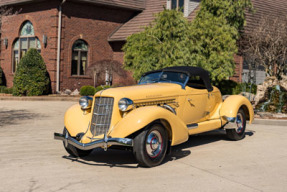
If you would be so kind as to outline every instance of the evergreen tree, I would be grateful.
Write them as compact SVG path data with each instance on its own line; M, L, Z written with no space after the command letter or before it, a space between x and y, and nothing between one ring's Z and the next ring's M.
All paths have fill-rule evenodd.
M234 56L237 52L237 41L240 36L239 31L243 28L245 21L245 12L246 8L253 8L249 0L202 0L196 17L192 22L188 22L186 18L184 18L183 13L175 10L166 10L157 14L155 19L151 25L145 28L143 32L131 35L128 39L123 49L125 53L124 64L124 68L132 71L135 79L139 79L142 74L148 71L171 66L199 66L211 72L211 76L213 80L220 80L225 79L233 75L235 66L234 60Z
M142 74L148 71L153 70L160 69L165 67L174 66L179 66L190 65L190 61L191 57L188 44L189 44L190 35L189 30L189 24L186 18L184 18L183 13L179 12L175 10L165 10L157 14L155 21L142 32L137 34L134 34L127 38L127 42L123 48L125 53L124 64L125 69L133 71L133 75L135 79L139 79Z
M22 59L21 59L17 69L16 72L14 79L14 84L13 95L20 96L37 96L39 95L48 94L50 90L49 89L50 82L48 74L46 68L46 66L43 59L36 49L30 49Z
M233 27L227 24L227 21L222 17L216 17L211 14L207 12L205 14L201 14L191 23L191 27L190 31L191 35L191 42L190 46L191 56L192 57L191 61L193 64L203 68L211 72L211 76L212 80L220 80L225 79L233 75L235 66L234 60L234 56L237 52L237 47L236 43L238 35L237 30Z
M243 27L245 23L245 14L246 8L253 9L250 0L201 0L200 9L197 14L196 18L191 23L190 31L191 33L191 44L190 48L192 57L192 62L196 65L201 67L211 72L212 80L219 81L227 78L233 75L235 66L234 57L238 50L237 41L240 36L240 31Z

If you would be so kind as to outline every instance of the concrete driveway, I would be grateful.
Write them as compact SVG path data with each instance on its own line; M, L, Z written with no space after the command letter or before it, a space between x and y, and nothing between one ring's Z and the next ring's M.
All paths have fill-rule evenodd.
M103 191L185 191L225 191L229 192L244 191L274 191L278 192L287 190L287 126L280 126L248 125L246 139L237 142L226 140L225 136L223 131L216 131L201 135L190 137L188 142L179 146L173 147L171 155L167 157L163 165L153 168L139 168L131 152L111 150L107 152L100 150L94 150L90 156L84 159L77 159L69 157L60 141L53 140L53 133L62 131L64 125L63 120L64 113L68 107L76 102L38 101L0 101L0 191L30 192L37 191L43 192L66 191L94 191L98 192Z

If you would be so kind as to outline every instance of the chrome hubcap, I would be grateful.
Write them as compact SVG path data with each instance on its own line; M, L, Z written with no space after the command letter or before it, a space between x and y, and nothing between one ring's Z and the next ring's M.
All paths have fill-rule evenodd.
M154 130L155 131L150 132L148 136L147 135L146 145L146 149L147 153L151 158L155 158L159 156L162 150L163 146L162 137L160 133L158 131Z
M236 123L237 127L236 131L237 133L241 133L243 131L244 123L243 125L244 121L243 123L243 117L241 113L239 113L238 115L237 113Z

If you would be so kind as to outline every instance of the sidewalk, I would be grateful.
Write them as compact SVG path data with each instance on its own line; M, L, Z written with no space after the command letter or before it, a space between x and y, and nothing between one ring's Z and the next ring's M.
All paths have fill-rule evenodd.
M81 96L61 96L57 95L39 96L30 96L32 97L27 96L23 97L19 97L8 95L2 96L4 95L0 95L0 100L5 100L26 101L78 101L80 97Z

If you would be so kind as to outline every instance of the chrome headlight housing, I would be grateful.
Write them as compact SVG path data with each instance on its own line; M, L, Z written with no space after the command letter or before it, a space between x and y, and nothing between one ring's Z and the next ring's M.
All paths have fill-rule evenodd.
M131 110L133 108L134 104L132 100L128 98L123 98L119 100L118 105L120 111L125 112Z
M82 110L86 110L91 109L92 105L92 101L93 99L92 97L84 96L80 98L79 101L79 105L80 105Z

